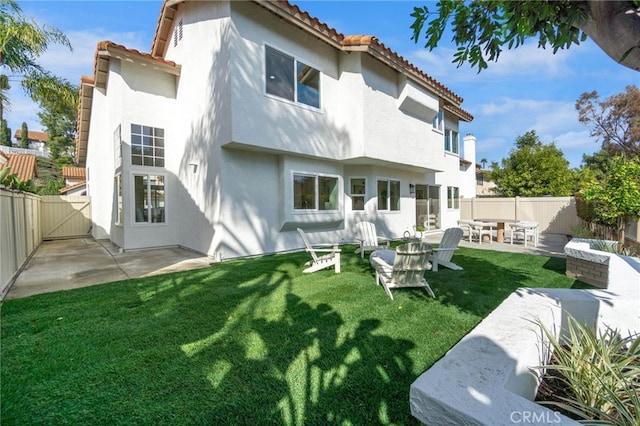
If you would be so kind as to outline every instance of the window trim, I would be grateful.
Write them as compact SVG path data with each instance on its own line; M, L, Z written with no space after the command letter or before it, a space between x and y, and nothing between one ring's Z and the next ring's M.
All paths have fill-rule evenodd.
M290 177L291 197L289 201L292 214L322 214L329 213L334 214L340 212L342 208L342 199L344 193L342 187L341 176L336 174L317 172L296 171L292 170L290 173ZM315 205L313 209L295 209L295 175L301 176L312 177L314 178L314 193ZM321 177L336 178L336 187L338 191L337 198L337 205L335 209L320 209L319 206L320 201L319 186L319 178Z
M367 176L349 176L349 196L351 201L350 210L353 212L364 212L366 209L366 205L368 192L367 190L368 186L367 185ZM352 194L352 179L360 179L364 180L364 194ZM353 197L363 198L363 208L357 210L353 208Z
M447 186L447 208L450 210L460 210L460 196L459 187L453 186Z
M380 212L389 212L387 213L401 212L402 210L401 204L402 196L402 183L401 179L397 179L384 177L376 177L376 210ZM384 209L380 208L380 199L378 191L379 183L385 181L383 182L387 182L387 190L388 194L386 197L388 208ZM398 182L398 203L399 205L397 209L392 209L391 188L391 182Z
M456 155L460 156L460 138L459 131L445 126L444 139L444 148L445 152ZM451 145L447 149L447 142ZM453 136L455 134L456 137L454 141ZM456 149L452 149L454 144ZM454 143L455 140L455 144Z
M114 178L114 185L115 199L116 197L114 216L115 214L114 223L117 226L124 226L124 186L123 177L122 173L117 173Z
M269 98L314 111L322 111L323 106L322 91L322 77L323 73L321 68L312 62L305 60L285 50L276 47L270 44L266 43L263 46L263 64L262 62L263 68L262 76L263 82L263 94ZM293 73L294 77L293 84L293 100L292 100L273 94L267 92L267 62L266 57L268 48L293 59ZM298 61L318 71L318 101L319 105L318 107L301 102L298 99L298 88L297 79L295 78Z
M165 128L135 123L131 122L130 125L130 149L129 160L132 167L151 167L164 168L166 164L166 136L165 138L166 133ZM153 144L151 147L153 154L150 156L145 156L143 151L144 147L143 139L149 135L145 136L145 128L152 129L154 134L151 136ZM140 136L141 140L140 148L142 152L138 155L133 152L134 145L133 140L134 133L133 126L139 126L141 130L141 134L135 133L136 136ZM155 135L156 130L162 130L162 147L156 145L156 140L160 139L160 137ZM133 160L134 155L140 157L142 164L134 164ZM153 165L145 165L145 158L152 158ZM156 149L161 148L163 153L161 157L156 155ZM158 160L162 160L162 165L157 165Z
M130 181L131 193L130 197L131 213L131 222L132 226L166 226L168 222L167 221L167 173L158 173L150 172L146 173L142 171L133 171L129 173L131 178ZM163 222L152 222L152 215L148 213L148 218L146 222L136 221L135 176L143 176L147 177L147 193L149 198L151 193L150 189L151 181L150 176L163 176L164 202ZM145 200L145 201L150 201L150 199ZM149 206L152 204L149 202Z

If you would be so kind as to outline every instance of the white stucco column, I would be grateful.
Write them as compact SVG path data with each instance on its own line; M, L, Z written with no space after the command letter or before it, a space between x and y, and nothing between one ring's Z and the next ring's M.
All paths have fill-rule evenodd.
M464 159L473 163L472 167L475 171L476 155L476 137L472 134L466 134L463 139L463 157Z

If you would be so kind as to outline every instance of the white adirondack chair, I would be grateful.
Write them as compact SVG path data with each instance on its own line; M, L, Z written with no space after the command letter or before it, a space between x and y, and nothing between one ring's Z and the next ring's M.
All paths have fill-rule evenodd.
M438 264L454 270L462 270L463 268L451 261L453 255L456 250L458 250L458 246L463 236L463 229L455 227L445 230L438 248L433 248L429 259L433 266L433 271L438 271Z
M330 267L334 267L335 273L340 273L340 250L337 244L316 244L312 245L309 241L306 234L301 228L297 228L298 231L305 245L305 250L311 254L312 259L304 264L309 267L303 270L303 273L310 273Z
M431 245L424 243L413 242L398 246L395 251L395 255L393 259L375 256L376 252L372 253L371 260L376 270L376 283L383 286L388 296L393 300L391 289L407 287L421 287L425 289L429 295L436 298L429 284L424 277L424 273L431 268L428 258L431 251Z
M360 239L358 239L360 244L359 248L355 250L356 254L360 253L363 260L366 251L371 251L389 248L390 241L383 237L377 236L376 227L374 223L365 221L357 222L356 226L358 230Z

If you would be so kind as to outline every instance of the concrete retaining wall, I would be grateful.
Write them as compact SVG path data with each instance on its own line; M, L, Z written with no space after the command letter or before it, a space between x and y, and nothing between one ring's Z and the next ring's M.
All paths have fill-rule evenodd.
M413 383L410 390L410 405L412 415L425 424L453 424L478 425L515 424L519 423L573 425L578 423L560 414L533 402L539 382L538 371L530 368L549 360L538 320L561 339L571 316L586 324L592 324L601 330L606 326L619 330L624 336L640 332L640 260L607 253L608 271L606 289L592 290L550 289L518 289L435 364ZM581 249L591 250L588 242L573 240L574 245L565 247L565 253L581 261L603 253L581 253Z

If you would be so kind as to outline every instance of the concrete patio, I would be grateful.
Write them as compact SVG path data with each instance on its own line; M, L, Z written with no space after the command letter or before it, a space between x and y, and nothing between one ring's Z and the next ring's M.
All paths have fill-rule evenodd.
M90 238L45 241L39 246L11 287L5 299L15 299L48 292L72 289L115 281L172 272L206 267L214 262L214 258L179 247L169 247L121 252L118 247L107 241L96 241ZM512 245L508 243L471 243L467 240L461 241L460 246L469 248L535 254L549 256L564 257L564 247L568 240L567 235L542 234L537 248L529 244L526 248L522 243ZM427 234L424 239L429 243L438 244L443 232Z

